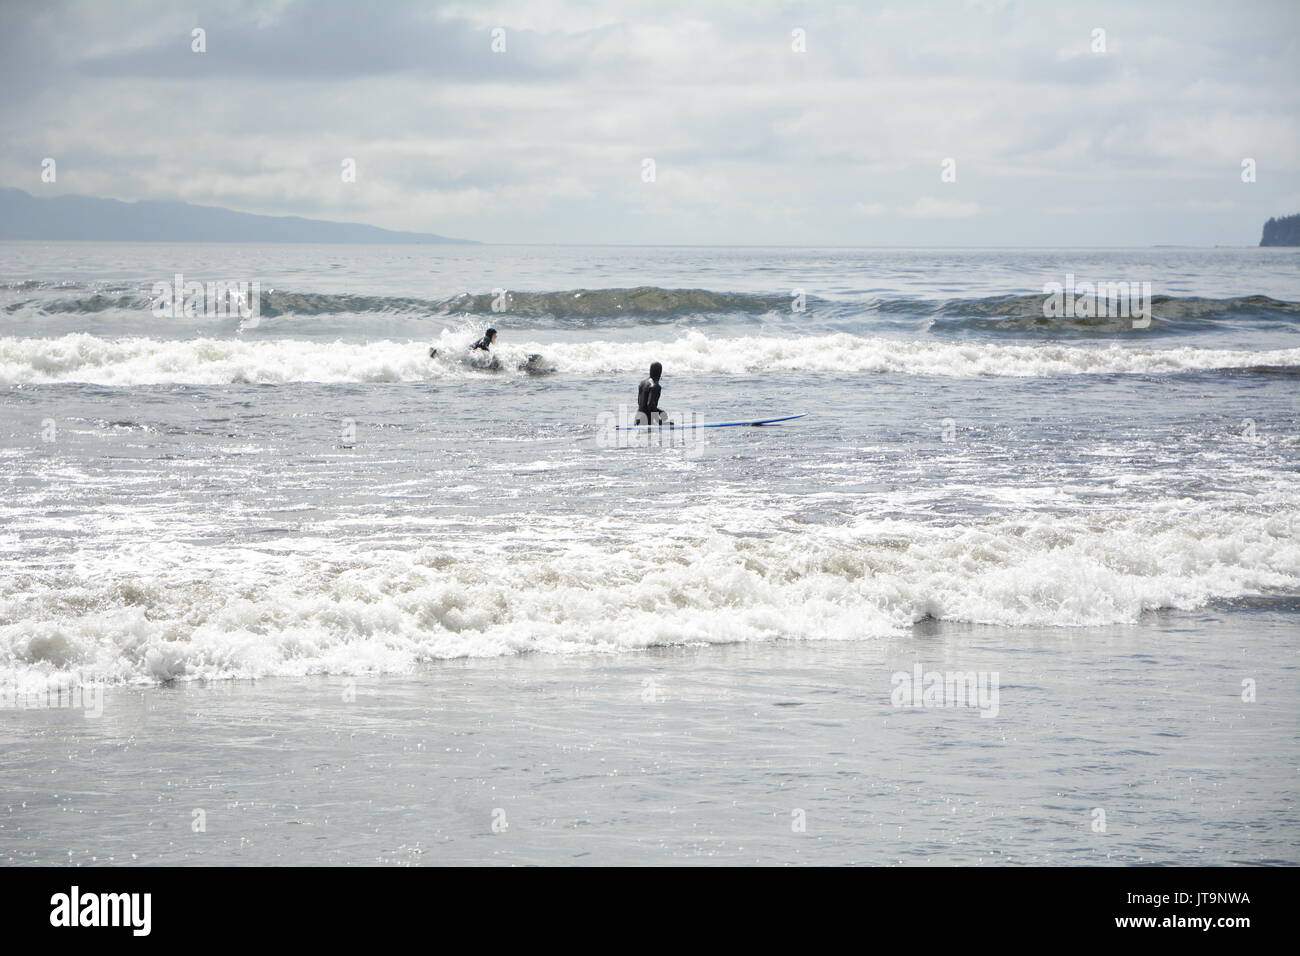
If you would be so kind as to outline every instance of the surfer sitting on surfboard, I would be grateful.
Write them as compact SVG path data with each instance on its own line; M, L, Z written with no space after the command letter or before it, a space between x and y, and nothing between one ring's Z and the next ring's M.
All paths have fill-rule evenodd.
M662 372L662 364L654 361L649 368L649 377L641 382L638 389L638 410L634 421L636 425L654 425L671 424L667 419L666 412L658 407L658 404L662 389L659 382Z

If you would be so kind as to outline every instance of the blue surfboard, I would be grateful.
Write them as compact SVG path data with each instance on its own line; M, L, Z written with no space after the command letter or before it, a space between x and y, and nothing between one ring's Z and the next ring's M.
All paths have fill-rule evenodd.
M616 426L616 430L684 429L697 428L712 428L742 426L758 426L787 421L805 417L806 412L793 415L755 420L675 425L666 424L658 425L644 425Z

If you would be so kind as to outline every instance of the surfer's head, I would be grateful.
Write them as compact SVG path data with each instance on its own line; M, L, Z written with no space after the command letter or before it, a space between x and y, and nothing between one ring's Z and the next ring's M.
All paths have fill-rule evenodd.
M497 330L494 328L488 328L485 333L485 337L489 343L494 342L497 336Z
M658 362L654 362L650 365L649 374L650 378L656 381L659 379L662 373L662 365Z

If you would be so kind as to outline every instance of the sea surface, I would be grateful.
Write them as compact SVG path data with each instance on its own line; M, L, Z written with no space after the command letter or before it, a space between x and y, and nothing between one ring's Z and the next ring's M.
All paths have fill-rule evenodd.
M0 242L0 861L11 863L1300 863L1296 652L1300 618L1300 251L1287 249L927 249L282 245ZM615 432L652 360L664 364L662 405L679 424L807 413L786 425L644 434ZM1045 285L1150 282L1151 317L1044 315ZM257 315L157 314L158 288L184 282L257 283ZM996 706L899 704L900 673L973 673L997 684ZM489 326L499 329L496 363L470 358L466 347Z

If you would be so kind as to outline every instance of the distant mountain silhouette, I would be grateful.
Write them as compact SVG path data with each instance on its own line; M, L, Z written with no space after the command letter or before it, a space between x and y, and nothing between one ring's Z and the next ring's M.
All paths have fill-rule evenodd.
M393 231L362 224L309 219L293 216L265 216L171 200L144 200L133 202L78 196L38 198L14 187L0 189L0 239L135 241L371 243L469 243L473 240L454 239L432 234Z
M1260 246L1300 246L1300 213L1289 216L1278 218L1270 218L1264 226Z

